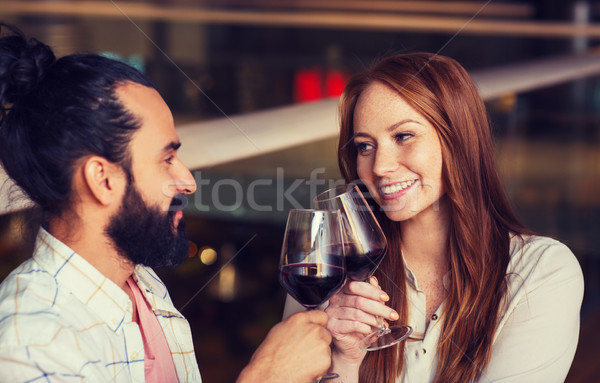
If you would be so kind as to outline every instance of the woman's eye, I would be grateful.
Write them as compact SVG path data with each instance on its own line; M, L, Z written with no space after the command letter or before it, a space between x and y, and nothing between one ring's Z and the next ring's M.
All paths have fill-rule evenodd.
M171 165L173 163L174 157L175 156L171 156L169 157L164 161L168 164Z
M368 143L364 142L356 142L354 145L359 153L363 153L372 149L372 145Z
M411 133L398 133L394 135L394 138L396 142L401 142L406 140L413 136Z

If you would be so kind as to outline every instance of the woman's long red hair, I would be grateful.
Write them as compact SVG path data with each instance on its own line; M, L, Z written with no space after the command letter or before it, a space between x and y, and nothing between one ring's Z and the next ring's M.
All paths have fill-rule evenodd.
M341 129L338 151L340 169L347 182L357 181L356 161L357 155L353 142L353 118L355 105L362 91L373 82L378 81L397 91L399 96L431 123L437 131L441 142L443 163L442 180L448 201L450 216L448 259L451 271L451 280L442 315L444 323L438 348L435 382L471 382L481 376L489 361L500 308L506 291L505 276L509 259L510 233L522 234L527 232L515 216L504 193L496 170L493 145L486 110L475 86L466 71L453 59L428 53L413 53L391 56L351 78L342 95L339 108ZM377 275L382 287L391 297L390 305L400 313L399 324L408 321L408 308L405 292L405 272L400 248L401 235L399 223L390 221L383 213L376 212L389 241L388 252ZM367 383L393 383L402 370L404 357L404 342L397 346L367 354L361 366L360 381Z

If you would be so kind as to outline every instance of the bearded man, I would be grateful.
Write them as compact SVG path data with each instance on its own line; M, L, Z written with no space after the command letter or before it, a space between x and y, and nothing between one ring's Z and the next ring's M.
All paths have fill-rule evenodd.
M189 324L172 304L167 289L154 272L153 267L178 265L189 253L181 207L186 194L194 193L196 186L192 175L176 155L180 144L170 110L152 84L144 75L123 63L93 54L68 55L57 60L49 47L37 40L27 40L17 28L7 27L13 33L0 38L0 160L7 173L43 211L44 218L36 242L33 256L7 277L0 287L0 382L54 381L67 382L201 382ZM309 382L326 371L330 364L330 335L324 327L328 317L320 311L298 315L275 326L240 376L239 382Z

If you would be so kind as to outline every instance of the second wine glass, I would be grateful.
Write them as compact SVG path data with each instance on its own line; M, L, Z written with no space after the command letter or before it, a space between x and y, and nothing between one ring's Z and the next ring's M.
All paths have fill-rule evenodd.
M340 217L339 211L332 211L301 209L292 209L289 213L281 253L279 278L282 285L292 297L309 310L316 309L342 288L345 280L345 265L344 248L342 247ZM319 379L320 381L330 379L337 378L339 374L329 373Z
M387 240L367 202L357 185L344 185L327 190L313 198L313 206L318 209L339 210L341 220L343 245L346 261L346 274L351 280L364 281L368 280L379 266L387 250ZM372 351L388 347L398 343L408 337L412 332L412 327L405 325L400 325L388 327L381 317L377 317L378 323L378 329L363 339L359 346L362 350Z

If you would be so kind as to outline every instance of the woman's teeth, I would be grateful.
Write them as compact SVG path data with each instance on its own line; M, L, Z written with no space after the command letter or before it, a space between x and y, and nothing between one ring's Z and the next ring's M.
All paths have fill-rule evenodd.
M391 185L386 186L381 188L382 192L385 194L391 194L396 193L409 187L413 185L416 181L417 180L410 180L412 181L408 181Z

